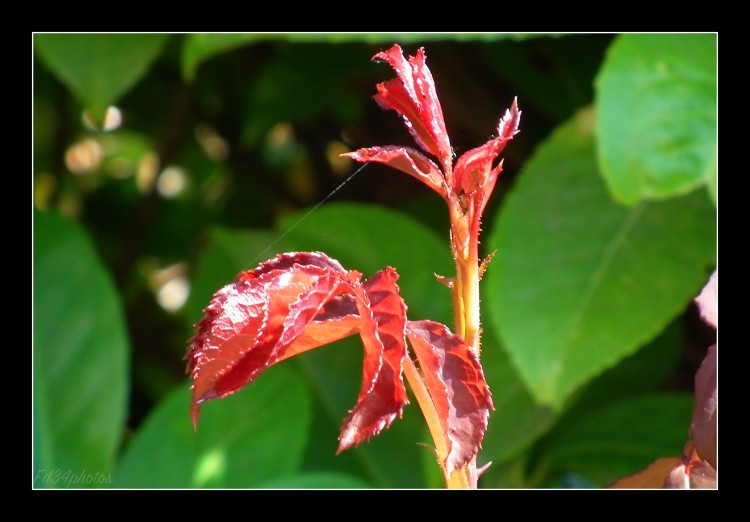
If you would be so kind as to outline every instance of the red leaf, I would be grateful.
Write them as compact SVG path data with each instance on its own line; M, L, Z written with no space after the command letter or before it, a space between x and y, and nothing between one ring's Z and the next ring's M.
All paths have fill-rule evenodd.
M207 308L188 349L188 369L193 379L193 395L191 411L194 424L197 423L201 404L208 400L224 397L239 390L257 377L271 365L291 355L314 348L355 332L355 321L350 317L329 318L337 327L329 329L313 329L302 339L298 339L333 297L349 289L351 277L358 284L358 273L345 271L338 262L318 253L286 253L262 264L256 269L240 273L232 284L226 286L217 292Z
M338 262L321 253L287 253L262 263L258 268L240 273L233 283L218 291L207 308L188 350L188 369L193 379L192 418L196 425L202 402L235 393L255 379L270 366L290 357L335 341L359 331L365 348L362 389L356 404L344 424L340 438L339 452L370 438L389 426L408 401L402 377L402 363L406 353L404 330L406 307L398 293L397 274L392 268L386 268L362 284L358 272L345 270Z
M445 181L441 172L431 160L415 149L407 147L393 146L364 148L343 155L361 162L376 162L383 163L415 177L444 197L446 193Z
M438 158L446 171L450 170L452 159L452 151L434 81L425 59L424 49L420 47L416 57L405 58L399 44L394 44L389 50L376 54L372 60L381 59L389 63L397 75L397 79L384 82L377 85L378 93L375 97L376 102L384 109L393 109L403 117L408 128L417 143L422 149Z
M489 415L489 408L493 408L489 389L485 380L482 369L474 353L461 337L450 332L447 327L437 322L425 320L426 321L407 321L406 334L416 355L428 390L437 409L444 432L450 444L449 452L445 464L447 476L475 457L481 445L486 428Z
M362 387L357 403L345 421L339 439L339 453L370 438L389 426L397 415L401 417L404 405L409 404L402 377L402 365L406 352L404 330L406 319L406 307L398 292L396 281L398 277L394 269L389 267L376 274L364 283L364 291L355 288L356 305L362 322L360 332L365 350Z
M468 151L459 158L454 169L455 185L454 191L471 194L480 189L481 201L477 206L477 211L481 214L488 199L494 188L498 176L502 169L502 163L493 168L493 163L510 139L519 132L518 127L521 112L518 108L516 98L510 106L507 110L498 127L498 137L487 142L481 146Z

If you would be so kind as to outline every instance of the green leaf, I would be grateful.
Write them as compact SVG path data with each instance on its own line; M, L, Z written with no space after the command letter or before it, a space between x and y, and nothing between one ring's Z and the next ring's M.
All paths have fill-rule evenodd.
M258 33L240 33L238 34L226 33L215 34L205 33L187 35L183 43L181 61L182 73L185 80L190 81L194 80L198 66L204 61L215 55L235 49L255 42L261 39L263 35Z
M110 473L122 433L126 413L129 346L121 304L115 287L86 234L77 226L54 214L34 211L33 294L33 343L34 487L82 487L106 485L111 479ZM78 477L80 482L68 482Z
M96 34L92 33L76 34L34 34L35 48L53 73L72 91L84 107L93 110L95 114L102 116L107 107L114 103L130 89L144 74L170 35L163 34Z
M645 395L625 400L579 415L568 417L549 434L540 448L541 458L540 465L550 473L562 471L576 472L601 486L605 486L620 478L644 468L656 459L662 457L679 456L687 439L693 401L690 395Z
M716 257L716 212L703 193L626 208L613 204L596 168L592 113L587 109L556 130L527 163L496 221L488 243L499 252L487 276L489 314L515 365L538 401L560 407L572 391L656 336L697 294Z
M262 488L275 489L367 489L373 487L358 476L341 473L331 472L306 472L269 481L258 486Z
M685 343L682 320L678 318L670 324L660 335L631 355L625 358L615 366L606 370L588 383L583 389L566 415L572 414L577 410L593 409L630 396L649 393L655 393L661 390L667 381L675 372L683 354Z
M715 200L717 145L717 34L630 34L620 36L613 44L596 81L597 132L601 168L609 188L616 199L629 205L648 199L663 199L686 193L707 183Z
M269 369L254 383L234 395L204 405L197 432L193 430L188 409L190 402L189 383L185 383L164 399L149 416L136 434L115 475L113 487L124 488L248 488L259 487L267 481L292 474L298 471L304 452L310 424L311 408L309 393L292 366L280 366Z
M381 488L420 488L426 486L421 471L421 453L426 450L418 445L432 442L424 429L424 421L416 401L410 397L410 404L406 407L402 418L394 420L391 426L368 441L336 457L337 438L333 437L326 443L331 459L356 458L367 477L374 486ZM341 424L355 403L361 385L363 348L359 336L353 336L327 346L296 356L293 360L299 365L328 415L330 422L336 425L338 434Z

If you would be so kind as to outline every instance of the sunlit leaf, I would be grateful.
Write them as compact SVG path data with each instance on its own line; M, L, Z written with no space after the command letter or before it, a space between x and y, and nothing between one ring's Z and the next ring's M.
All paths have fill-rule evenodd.
M202 403L208 400L225 397L240 390L271 366L289 357L338 340L359 330L366 353L363 369L362 391L341 432L339 452L368 439L390 425L408 401L402 379L401 363L406 354L404 334L405 308L395 283L397 276L393 269L387 268L370 278L363 286L358 272L348 272L336 261L322 253L298 252L279 255L254 269L239 273L233 282L217 291L206 310L188 349L188 370L193 378L192 417L196 426Z
M585 110L555 132L525 165L497 220L489 239L490 249L499 251L486 277L488 318L492 320L515 365L538 401L560 407L573 390L655 337L669 322L681 312L703 282L706 268L715 263L715 210L702 192L661 202L642 203L631 209L614 204L597 173L593 132L593 114Z
M717 119L717 34L628 34L619 36L611 46L596 82L597 134L600 165L608 187L616 199L630 205L646 200L667 198L686 193L701 185L708 185L716 203Z
M427 320L408 322L406 330L408 339L417 357L425 384L435 405L446 438L450 443L445 465L447 475L469 462L476 456L482 442L487 426L489 410L493 408L491 396L480 365L474 353L461 337L453 334L442 324Z

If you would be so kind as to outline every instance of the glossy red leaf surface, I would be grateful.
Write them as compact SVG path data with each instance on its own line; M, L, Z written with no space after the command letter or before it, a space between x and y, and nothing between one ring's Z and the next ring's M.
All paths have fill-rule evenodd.
M394 44L389 50L376 54L372 60L383 60L390 64L398 78L377 84L378 93L375 97L376 102L384 109L393 109L403 117L407 127L417 143L422 149L438 158L445 169L449 171L452 159L452 151L434 81L430 71L426 65L424 49L420 47L416 56L406 59L399 44Z
M406 353L404 330L406 318L406 306L398 293L397 274L392 268L386 268L376 274L365 283L363 290L357 289L355 296L355 304L359 312L361 321L360 333L365 350L362 388L356 405L345 421L339 439L339 452L370 438L389 426L396 416L401 416L403 407L408 401L402 377L402 363Z
M234 281L217 292L206 309L188 349L188 370L193 378L191 415L196 424L202 403L235 393L258 377L270 366L298 354L358 333L365 349L361 390L354 407L344 421L339 440L339 452L365 441L388 427L409 402L403 379L403 365L407 352L407 334L419 362L427 389L435 405L446 439L450 445L445 465L450 473L476 456L487 426L488 409L492 407L490 393L476 356L459 336L452 334L445 325L431 321L407 321L405 304L399 293L398 274L389 266L362 283L360 272L346 270L335 260L321 253L285 253L237 276Z
M338 294L348 291L351 277L358 283L359 273L346 271L335 261L320 253L287 253L262 264L256 269L240 273L233 282L217 292L206 309L188 349L188 370L193 379L193 397L191 411L193 422L197 423L201 405L205 401L226 396L239 390L256 378L272 364L285 358L286 351L321 311L326 303ZM318 347L316 342L327 343L342 332L340 328L331 331L331 335L318 334L297 345L294 353Z
M447 191L442 173L432 161L420 152L410 147L390 146L365 148L343 155L360 162L376 162L385 164L402 171L418 179L444 197Z
M475 457L481 445L487 426L489 411L492 407L491 395L483 374L482 369L475 355L461 337L450 332L446 326L433 321L409 321L406 326L407 337L417 357L425 383L436 407L447 439L451 443L445 465L448 475Z
M282 254L238 275L234 282L217 291L206 310L188 349L188 370L193 378L191 415L196 424L203 403L238 391L258 377L270 366L293 356L357 333L361 336L365 351L361 392L341 431L339 452L359 443L387 428L396 416L400 416L408 400L402 377L402 365L406 352L405 334L406 306L398 293L397 274L393 268L383 269L363 284L360 273L346 270L337 262L324 254L303 252Z

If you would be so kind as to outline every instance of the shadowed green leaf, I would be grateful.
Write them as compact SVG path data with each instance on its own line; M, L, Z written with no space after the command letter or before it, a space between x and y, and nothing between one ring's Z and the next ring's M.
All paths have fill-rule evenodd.
M109 479L121 436L126 413L129 346L120 300L108 273L101 263L88 237L79 227L54 214L34 211L33 314L33 376L34 487L66 487L61 476L81 476L83 482L70 484L74 487L103 486ZM86 483L86 475L104 475L105 482Z
M188 409L190 405L190 385L186 382L165 398L146 419L130 444L114 477L113 487L124 488L255 488L270 480L297 472L305 450L311 415L310 395L297 372L286 364L268 370L252 384L234 395L204 405L197 431L193 430Z
M162 34L97 34L93 33L69 34L34 34L35 48L55 75L73 92L83 106L93 110L95 114L101 116L106 108L114 103L132 87L143 75L170 35Z
M605 486L622 477L643 469L657 458L679 456L686 441L693 401L690 395L645 395L625 400L594 410L583 412L579 415L568 417L545 438L539 450L542 456L540 464L549 472L562 471L576 472L601 486Z

